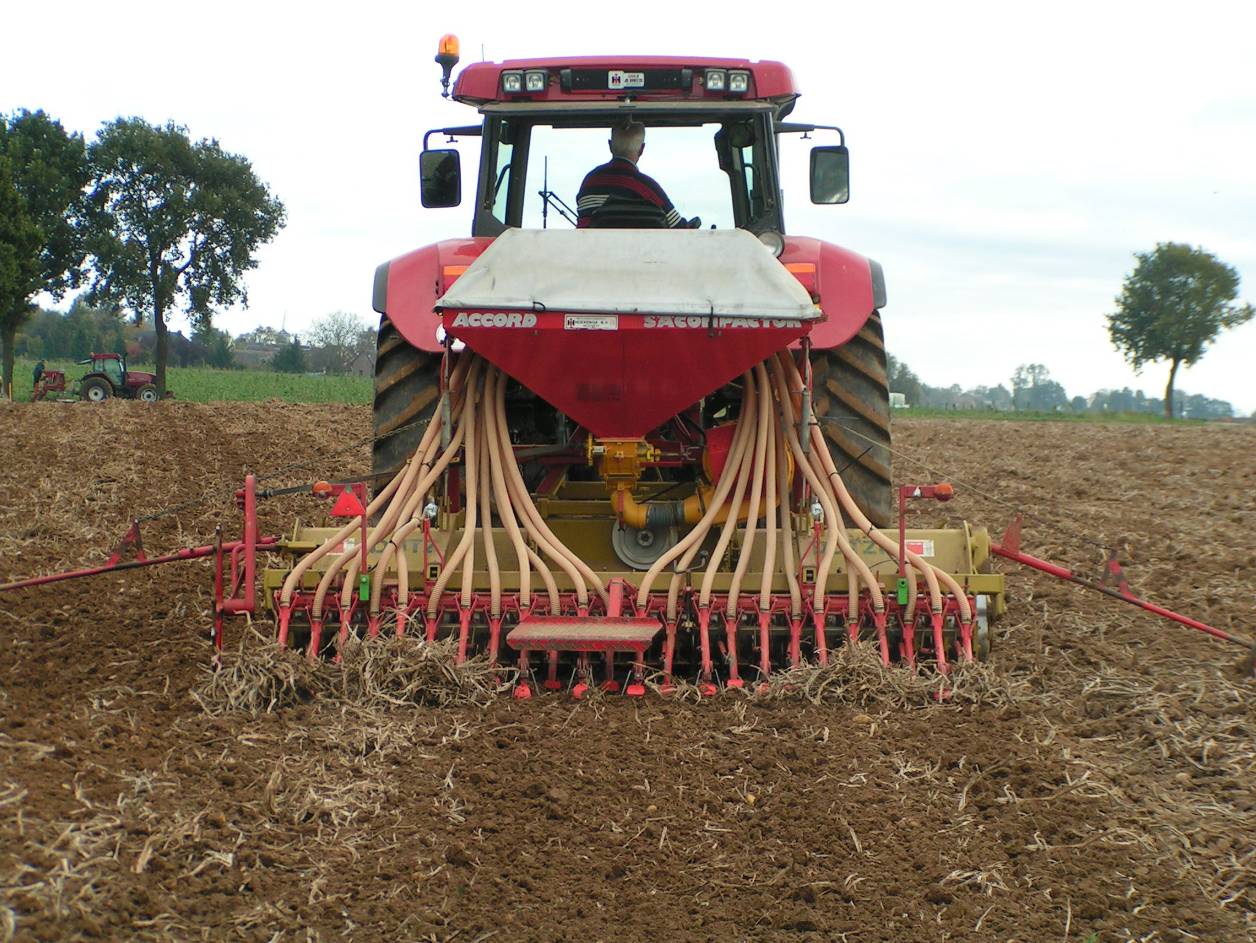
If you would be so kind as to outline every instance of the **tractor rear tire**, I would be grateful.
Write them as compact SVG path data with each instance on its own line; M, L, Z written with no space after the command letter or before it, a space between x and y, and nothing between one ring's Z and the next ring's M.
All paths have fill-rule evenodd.
M895 520L890 449L891 442L889 392L887 361L880 314L875 310L859 332L843 346L812 352L813 390L812 409L820 425L834 461L848 490L863 513L879 528L890 527Z
M114 392L110 383L105 379L98 377L92 377L83 381L80 387L80 400L91 402L102 402L112 397Z
M423 351L409 344L385 314L380 321L375 368L373 424L375 439L373 444L372 469L374 487L379 490L398 472L417 448L439 400L442 354Z

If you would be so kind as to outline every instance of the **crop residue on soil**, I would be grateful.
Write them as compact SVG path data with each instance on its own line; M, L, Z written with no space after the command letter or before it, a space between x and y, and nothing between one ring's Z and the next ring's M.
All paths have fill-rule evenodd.
M538 698L527 704L485 695L484 675L451 675L446 661L398 649L392 667L363 651L342 676L254 654L243 623L232 624L227 673L207 677L208 567L195 562L0 596L0 941L82 938L156 940L967 940L1256 940L1256 687L1235 668L1242 653L1097 596L1027 573L1010 573L1011 613L998 625L993 660L961 683L964 696L937 704L924 679L898 677L881 689L863 660L846 677L805 671L761 697L723 696L712 701ZM1227 629L1252 630L1256 429L1240 426L1185 427L896 420L896 448L957 479L958 500L912 513L915 522L1005 525L1012 507L1027 511L1026 549L1092 572L1098 551L1050 525L1066 525L1104 543L1124 546L1134 589ZM102 560L132 515L223 494L144 527L148 551L212 541L214 525L237 526L229 494L244 473L315 459L268 485L365 471L367 450L338 451L369 434L369 410L348 407L105 403L105 407L0 406L0 431L8 444L0 512L0 579ZM274 532L321 511L305 498L283 498L263 505L263 528ZM929 469L898 460L896 478L930 480Z

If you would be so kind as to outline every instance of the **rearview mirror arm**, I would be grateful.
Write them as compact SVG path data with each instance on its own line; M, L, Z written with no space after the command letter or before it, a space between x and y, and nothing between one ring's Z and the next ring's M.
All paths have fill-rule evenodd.
M839 144L845 147L845 138L844 133L840 127L827 125L792 123L776 122L773 127L776 134L789 133L798 133L806 135L818 130L824 130L835 131L839 136Z
M432 129L426 131L423 137L423 150L429 149L429 140L432 135L447 135L452 139L459 136L482 136L482 126L478 125L466 126Z

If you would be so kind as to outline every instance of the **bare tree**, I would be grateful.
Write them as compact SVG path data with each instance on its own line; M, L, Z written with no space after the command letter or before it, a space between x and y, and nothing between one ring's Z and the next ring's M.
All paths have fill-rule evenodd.
M373 353L375 346L375 334L359 316L348 312L338 311L329 314L313 323L307 334L307 340L310 346L321 349L328 368L331 372L340 373L347 372L359 355Z

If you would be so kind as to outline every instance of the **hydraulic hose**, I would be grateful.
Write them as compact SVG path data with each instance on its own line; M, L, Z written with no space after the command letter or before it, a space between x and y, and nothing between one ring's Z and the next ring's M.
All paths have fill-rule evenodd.
M377 542L382 534L391 532L407 501L416 475L420 472L421 455L432 445L432 439L441 433L438 423L430 423L418 448L405 469L398 477L402 479L378 524L368 531L367 542L369 546ZM331 583L344 567L348 567L341 593L342 605L347 606L352 596L352 583L360 563L360 553L356 549L343 551L323 575L317 588L311 608L311 616L317 619L322 617L323 604ZM451 377L450 396L455 390L454 382L462 380L463 371L456 368ZM334 538L324 544L324 549L334 546L340 542ZM295 587L294 572L286 582L285 589L290 582ZM451 447L446 453L451 459L457 447ZM348 527L361 528L361 518L357 518L357 524ZM372 502L372 506L367 508L369 516L376 502ZM341 540L345 539L354 531L350 530Z
M370 542L373 546L385 534L391 532L388 542L375 566L372 584L372 615L378 614L380 594L391 563L397 555L403 553L404 542L422 521L421 506L429 491L436 484L462 448L467 429L465 425L459 424L438 460L432 465L431 458L443 437L434 438L428 447L419 480L396 513L390 511L370 533ZM352 552L345 552L325 573L315 600L316 611L321 613L322 595L325 583L329 584L342 567L347 567L342 583L341 594L341 606L347 608L351 601L353 584L360 562L360 556ZM460 400L460 414L466 410L466 396ZM403 523L397 525L399 517Z
M729 586L728 599L729 617L735 620L738 607L741 583L749 564L756 540L760 505L763 497L767 468L775 463L769 457L768 451L774 426L775 411L772 407L772 393L769 387L766 372L761 364L754 367L759 403L757 414L757 435L754 456L752 482L749 500L749 511L736 566ZM766 576L770 584L770 572Z
M683 558L677 568L682 571L688 566L722 509L738 475L742 455L748 439L749 427L743 420L748 411L748 389L749 373L743 376L743 393L741 406L729 453L713 495L705 513L695 526L672 547L654 562L642 579L638 593L638 608L644 608L648 601L649 592L658 576L666 567L678 558ZM675 619L674 610L669 610L668 619Z
M759 606L762 613L770 609L772 581L776 571L777 533L777 515L778 497L777 478L779 451L778 447L781 436L778 410L770 409L770 428L768 444L764 456L765 476L763 493L766 505L764 514L765 548L759 595ZM766 371L761 365L755 369L760 375L760 382L770 407L773 393Z
M377 600L390 564L395 557L402 554L405 540L423 524L422 505L428 493L439 480L460 449L466 430L460 425L439 460L424 472L407 507L412 507L412 512L394 532L376 564L372 590L373 614L378 612ZM351 579L351 573L345 579Z
M419 481L402 507L399 516L402 523L395 528L374 569L370 613L378 615L383 585L387 577L391 563L404 555L404 541L425 522L425 506L428 493L437 483L460 450L467 428L460 422L452 436L437 435L442 412L438 411L434 415L427 431L434 435L424 458ZM467 374L472 357L459 360L451 376L451 383L459 383L455 400L458 409L453 415L461 416L465 402L464 391L461 381ZM342 605L348 605L354 567L346 576L342 594ZM447 441L440 457L433 466L431 459L441 441Z
M488 440L489 425L486 421L481 427L481 431L484 447L481 457L479 485L481 528L485 558L489 575L490 591L490 616L495 619L500 618L501 610L502 580L492 530L491 495L492 487ZM486 385L486 419L491 410L488 405L492 400L492 378L491 373Z
M487 412L489 467L494 501L497 507L498 515L508 535L516 557L519 572L520 604L525 610L531 604L531 564L526 543L520 530L505 482L500 424L504 423L504 399L506 383L504 376L495 367L493 371L496 381L491 399L492 407ZM510 460L514 460L512 453Z
M464 433L463 460L465 493L464 498L464 523L460 540L448 557L428 599L427 615L430 620L436 618L441 596L455 571L466 561L461 597L464 608L470 606L471 586L469 578L474 568L474 540L478 509L477 493L478 477L477 451L480 443L476 425L477 403L481 389L479 370L481 362L478 358L464 403L461 425Z
M753 408L745 414L744 420L754 429L754 433L743 456L732 500L733 506L740 506L752 478L753 462L758 440L759 418L757 387L752 374L747 379L747 388ZM699 606L704 609L709 605L713 582L736 528L736 519L730 516L725 521L715 548L708 562L699 593ZM680 573L673 576L669 600L669 613L673 608L672 593L678 592Z
M853 571L868 585L875 612L884 611L884 599L879 585L868 566L853 550L845 535L843 525L832 498L832 493L812 465L816 449L804 454L799 440L787 383L779 357L769 362L784 416L783 427L791 449L798 464L822 507L826 524L825 549L817 570L813 601L813 610L823 612L825 591L833 557L839 547L847 563L848 572Z
M826 474L845 510L857 527L894 559L898 561L898 546L896 542L873 527L869 519L862 513L842 482L823 439L823 434L817 422L813 420L810 430L811 439L819 446L816 450L821 453ZM907 562L925 576L931 599L931 606L936 612L941 610L940 592L938 582L942 582L955 597L960 608L962 618L966 623L972 620L971 606L963 589L952 576L911 551L907 551ZM792 376L798 376L797 368L791 358L785 358ZM913 587L909 597L914 601L915 595ZM908 618L914 613L909 609Z
M783 557L783 565L788 583L791 600L791 616L796 619L801 613L801 592L795 566L795 549L792 518L790 503L790 491L791 485L787 471L787 448L782 430L775 442L778 493L777 504L779 511Z
M565 572L575 587L578 605L582 608L588 607L588 583L592 582L601 596L606 600L606 591L601 581L591 569L579 559L555 537L537 510L528 492L517 463L513 458L513 451L505 421L504 406L498 417L497 429L503 458L509 454L510 460L504 462L506 481L512 505L520 515L524 528L544 554Z

